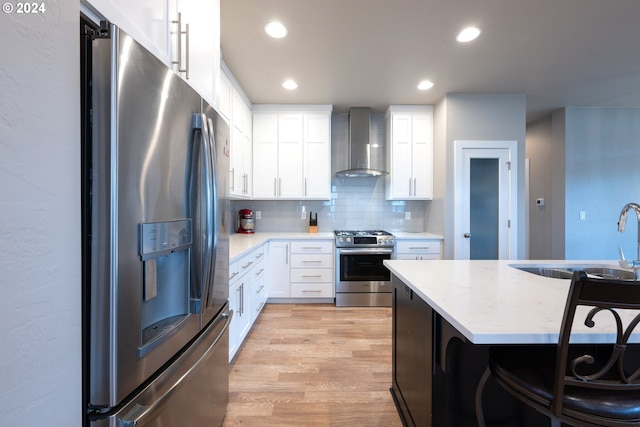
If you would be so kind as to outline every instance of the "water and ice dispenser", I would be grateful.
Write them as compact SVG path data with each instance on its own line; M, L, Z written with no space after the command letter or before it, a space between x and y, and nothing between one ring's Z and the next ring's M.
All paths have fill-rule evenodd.
M190 261L192 241L191 219L182 219L163 222L145 223L140 224L140 256L143 263L143 278L141 323L142 341L138 351L138 356L142 357L162 342L175 331L178 326L190 314Z

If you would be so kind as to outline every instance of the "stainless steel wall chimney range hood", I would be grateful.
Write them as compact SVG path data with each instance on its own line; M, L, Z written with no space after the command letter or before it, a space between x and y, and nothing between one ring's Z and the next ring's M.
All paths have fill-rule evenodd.
M336 173L335 177L377 177L389 174L385 171L384 158L382 151L384 149L379 144L371 143L370 138L370 127L371 117L370 108L366 107L352 107L349 111L349 130L348 153L348 169Z

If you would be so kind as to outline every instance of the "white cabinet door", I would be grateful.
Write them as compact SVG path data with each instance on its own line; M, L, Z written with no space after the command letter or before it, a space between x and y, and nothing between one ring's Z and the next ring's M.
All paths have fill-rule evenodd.
M267 269L268 279L268 294L269 298L290 298L290 242L273 241L269 243L268 256L268 265Z
M234 312L229 327L229 361L231 361L243 341L249 330L251 325L251 309L250 305L251 287L246 275L236 281L230 286L229 293L229 308Z
M304 149L304 188L303 195L305 199L330 199L331 181L331 155L330 124L331 118L330 113L322 113L318 114L304 114L304 135L303 139Z
M172 53L172 61L180 61L182 68L188 71L178 73L195 88L206 101L212 105L218 105L218 89L220 74L220 0L212 0L204 2L199 0L176 0L176 10L170 13L171 21L177 21L179 12L182 26L180 32L187 32L188 24L188 34L180 34L179 41L177 24L173 23L171 27L174 39L170 44L175 47ZM180 49L176 46L176 41L180 42ZM173 68L177 71L177 65Z
M302 114L280 114L278 118L278 189L277 194L278 198L289 199L301 199L303 195L303 143L302 145L303 129Z
M390 173L388 177L390 180L390 191L394 198L411 198L411 191L413 183L412 168L412 122L410 114L393 114L391 120L391 139L390 143L391 147L390 157L391 161Z
M386 178L386 187L386 200L432 199L433 195L433 112L430 106L417 107L413 106L391 106L387 112L388 135L387 148L387 165L390 173Z
M113 24L118 26L160 59L166 64L170 65L169 37L168 6L167 2L159 2L155 0L139 0L135 1L125 0L87 0L95 9Z
M232 132L231 139L230 166L230 195L244 198L251 197L252 193L252 167L253 147L251 131L252 125L251 114L249 108L240 94L236 89L232 87L231 96L231 128Z
M433 119L431 114L415 113L412 118L412 157L411 168L414 180L413 184L413 197L419 199L433 199Z
M278 118L277 114L255 114L253 126L254 132L253 141L254 171L253 194L254 198L277 198L278 160Z
M219 101L218 110L230 123L232 118L232 106L233 86L231 82L227 76L223 73L221 73L220 80Z

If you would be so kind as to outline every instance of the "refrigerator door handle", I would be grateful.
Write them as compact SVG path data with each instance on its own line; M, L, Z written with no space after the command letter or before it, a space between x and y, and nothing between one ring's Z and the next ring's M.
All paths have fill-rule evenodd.
M216 178L216 152L214 130L213 122L203 114L202 118L204 126L206 143L209 146L207 151L210 164L208 182L210 182L210 190L208 197L209 208L207 212L207 225L213 229L208 229L211 244L208 255L209 267L209 281L205 284L206 294L206 303L205 307L211 308L213 304L213 290L215 275L215 266L217 254L218 240L218 192Z
M162 408L169 400L176 391L180 388L183 380L187 378L195 371L196 371L209 352L215 347L222 338L228 328L233 316L233 311L229 311L223 318L225 319L225 324L221 331L205 352L202 355L189 369L186 373L160 396L148 406L137 404L125 415L117 420L117 427L141 427L147 424L153 417L154 413Z
M189 201L190 213L192 217L194 242L198 242L194 255L195 261L193 271L193 276L198 281L192 285L192 300L195 304L193 311L200 314L206 304L205 290L211 279L211 253L212 239L210 227L211 197L211 159L209 151L207 123L203 115L194 113L192 118L193 136L193 151L190 172L190 184L191 188L189 192L191 200ZM202 166L203 183L199 181Z

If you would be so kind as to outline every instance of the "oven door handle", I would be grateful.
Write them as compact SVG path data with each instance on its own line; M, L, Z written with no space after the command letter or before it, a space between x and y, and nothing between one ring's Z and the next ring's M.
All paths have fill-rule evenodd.
M392 254L394 249L386 249L370 248L368 249L339 249L338 252L341 255L367 255L388 254Z

